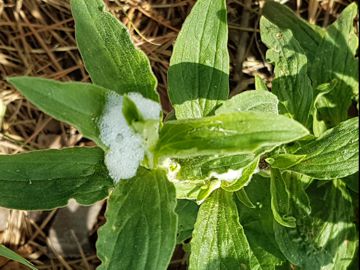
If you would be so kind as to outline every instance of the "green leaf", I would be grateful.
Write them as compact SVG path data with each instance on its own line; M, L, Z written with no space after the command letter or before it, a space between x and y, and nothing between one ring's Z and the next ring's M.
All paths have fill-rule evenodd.
M358 128L359 130L358 116L341 123L333 129L328 130L315 140L313 140L302 145L300 149L293 154L298 155L305 155L307 156L294 166L288 168L286 169L310 176L317 179L326 180L337 178L342 178L352 174L358 171L359 155L359 142Z
M229 192L235 192L240 190L246 186L248 185L251 180L253 175L256 171L258 168L259 160L261 159L257 158L254 161L242 169L241 177L238 179L231 182L223 181L221 183L221 188Z
M349 189L358 194L359 192L359 172L355 172L357 173L350 175L343 179L343 181L347 186Z
M306 136L308 132L302 125L284 116L257 112L238 112L197 119L170 121L166 122L160 132L160 135L155 154L159 157L174 157L185 158L206 155L224 155L246 153L253 153L260 154L282 144L287 143Z
M297 221L297 228L288 228L281 226L274 222L274 228L276 240L282 252L291 263L296 265L303 269L346 269L354 257L357 244L355 224L353 222L353 209L350 197L346 190L344 184L336 180L321 186L312 186L309 194L311 201L312 215L310 216L299 209L294 210L293 213ZM326 211L323 210L326 206Z
M168 74L169 94L170 99L175 109L177 119L192 118L200 118L211 114L221 100L227 100L229 93L229 58L227 46L228 33L226 4L226 0L198 0L183 25L175 44L170 62L170 66Z
M256 91L269 91L269 89L268 89L266 84L262 78L257 75L255 75L255 87Z
M233 194L220 189L215 191L200 207L191 242L191 250L189 270L216 269L243 269L241 268L251 269L252 254L242 227L239 221L236 205L233 199Z
M177 199L196 200L201 190L204 185L205 184L203 180L199 181L187 180L183 180L181 181L172 181L175 187L176 191L176 197Z
M187 200L177 200L177 205L175 211L177 213L178 217L178 228L177 243L181 243L191 237L194 226L196 219L199 207L195 202Z
M124 25L107 11L105 11L103 0L71 0L71 8L75 23L76 40L80 52L93 83L115 91L120 94L131 92L140 92L143 96L154 100L158 100L156 90L157 81L151 70L149 60L143 52L135 48L128 31Z
M239 218L244 230L252 251L258 260L262 270L272 270L277 269L276 266L281 265L285 259L278 247L275 238L273 228L273 215L271 210L270 201L271 200L269 191L270 189L270 179L262 177L257 174L253 176L252 180L246 188L248 194L251 194L251 201L255 203L253 208L244 207L243 205L238 203L238 208ZM236 191L236 195L240 194Z
M235 193L235 194L238 200L244 205L249 208L254 208L256 207L250 199L247 194L245 190L245 188L243 188L236 192Z
M328 126L332 126L331 125L332 120L326 118L331 117L331 110L333 109L334 105L331 100L327 98L327 94L333 90L334 90L338 80L334 80L329 83L325 83L320 85L316 87L314 96L315 98L313 104L313 113L312 111L313 122L312 127L314 135L318 137L328 129Z
M129 126L133 126L131 125L135 122L141 121L144 121L144 119L137 107L136 105L128 96L124 95L123 97L122 112Z
M108 191L113 185L106 168L103 163L104 154L102 150L98 148L69 148L58 150L49 150L37 151L12 155L0 155L0 184L1 188L0 201L0 206L14 209L31 210L50 209L65 206L70 198L74 198L81 204L89 205L103 199L108 195Z
M2 256L9 259L16 261L24 265L33 270L37 270L31 263L16 253L9 249L3 245L0 244L0 256Z
M269 92L261 91L246 91L235 96L230 99L223 102L220 108L216 110L215 114L217 115L227 113L237 112L244 111L250 111L267 112L271 113L278 114L278 101L277 97L273 94Z
M311 79L315 87L323 83L327 83L335 79L339 82L335 85L335 89L326 94L327 101L328 105L327 109L323 108L319 113L319 117L325 120L328 128L334 127L342 121L347 119L347 113L351 103L352 96L358 96L358 84L359 80L358 61L355 57L356 51L358 47L358 37L355 31L354 24L354 20L357 14L357 7L356 3L352 3L343 11L338 19L333 24L328 27L325 35L316 51L316 56L313 63L311 71Z
M105 216L107 221L100 229L98 233L99 238L96 245L97 249L97 253L102 262L98 269L100 270L105 269L109 270L114 269L130 269L134 270L139 269L159 270L166 269L171 258L176 242L177 220L177 216L175 212L176 202L174 186L166 179L165 173L161 170L156 170L150 171L140 167L136 176L132 179L120 181L110 196Z
M316 49L319 45L323 36L325 31L321 28L315 25L312 25L296 15L292 10L284 5L277 3L273 1L266 1L264 6L262 10L262 15L268 20L282 30L289 29L299 43L301 47L304 51L307 57L310 62L315 58L316 54Z
M248 165L252 161L256 158L254 154L238 154L240 155L220 156L216 155L210 156L202 156L185 159L175 159L175 162L179 164L179 169L176 175L176 179L181 180L200 180L209 179L212 172L214 172L219 174L227 172L229 170L237 170L242 168Z
M40 109L51 116L59 120L70 124L77 128L84 136L94 141L100 146L105 147L99 138L100 134L98 123L98 119L102 113L106 100L107 90L101 87L91 84L72 82L65 83L41 78L23 77L12 77L7 80L13 85L30 101Z
M287 227L296 227L296 220L291 214L291 209L290 196L289 192L286 187L286 184L282 176L280 171L272 168L271 173L271 182L270 186L271 198L271 209L273 213L274 219L281 225Z
M296 227L296 220L293 215L294 208L300 209L307 215L311 214L311 209L309 200L305 192L305 188L309 180L308 177L296 173L282 172L272 168L271 173L271 204L274 217L277 222L283 226L290 227Z
M286 114L305 125L307 124L308 119L313 97L311 82L307 74L307 65L308 61L304 51L301 47L298 41L294 38L294 34L289 30L283 30L265 18L263 16L260 21L261 39L266 44L269 49L266 54L267 60L275 65L274 73L275 77L272 83L272 92L279 97L280 104L279 109L281 114Z
M286 169L299 163L307 156L305 155L283 154L275 154L268 158L266 158L266 162L271 165L272 168L285 169Z

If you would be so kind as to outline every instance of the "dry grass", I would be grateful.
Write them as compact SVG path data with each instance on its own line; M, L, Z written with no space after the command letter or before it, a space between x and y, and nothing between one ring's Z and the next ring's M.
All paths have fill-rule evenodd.
M76 47L74 36L74 24L71 14L68 0L0 0L0 99L6 106L6 114L1 127L0 140L0 154L12 154L35 149L70 147L92 144L73 128L57 121L38 110L27 101L6 82L5 76L24 75L38 76L65 81L73 80L87 82L89 78ZM106 0L111 12L121 20L129 29L135 43L149 56L153 70L158 79L158 90L164 110L168 112L172 109L166 93L167 86L166 77L173 44L184 20L196 0ZM231 60L231 70L230 83L232 95L253 87L253 75L258 74L269 83L271 82L271 67L264 62L264 47L259 40L258 26L259 18L259 1L243 0L228 0L229 14L229 49ZM40 269L92 269L99 263L95 255L85 256L75 260L70 260L52 252L52 247L47 235L47 230L56 210L44 213L40 221L34 222L25 211L11 211L6 232L0 232L0 243L5 243L33 262ZM313 23L325 26L334 19L349 1L334 0L312 1L293 0L288 4L299 14ZM0 269L21 269L19 265L0 258ZM179 254L180 258L174 258L172 269L182 269L184 262L183 254Z

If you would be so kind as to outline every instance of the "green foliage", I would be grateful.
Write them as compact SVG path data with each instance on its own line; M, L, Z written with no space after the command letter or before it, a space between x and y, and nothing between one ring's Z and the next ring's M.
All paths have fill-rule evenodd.
M313 92L310 80L307 74L307 58L299 43L294 37L291 31L287 29L283 30L273 24L264 17L260 20L260 25L262 41L270 48L266 54L267 60L275 65L274 73L275 77L272 83L272 92L279 98L280 104L280 113L295 119L306 126L313 98Z
M293 200L292 213L297 218L297 224L296 228L287 228L274 223L274 228L276 240L281 251L290 262L304 269L346 269L354 256L357 244L355 224L353 222L353 211L351 198L341 182L335 180L319 187L313 186L308 193L311 203L312 210L310 215L294 205L297 203ZM326 205L327 211L323 210Z
M350 118L347 113L353 101L358 103L358 73L356 52L359 43L352 24L357 12L355 3L349 5L335 22L326 29L311 25L294 14L290 9L276 2L266 1L260 23L261 39L268 46L267 59L275 66L271 92L259 77L255 77L255 91L247 91L229 99L229 59L227 47L228 30L225 0L198 0L184 24L175 44L168 75L170 99L175 110L162 121L158 108L155 79L146 56L134 46L125 27L104 9L103 0L71 0L77 43L93 84L67 82L63 83L40 78L16 77L8 79L27 99L54 118L71 124L100 147L45 150L0 157L0 206L27 210L61 208L72 198L83 204L90 204L107 197L106 224L98 231L97 252L102 262L98 269L167 269L176 243L182 243L190 253L189 269L289 269L290 265L306 270L343 269L356 262L355 253L358 247L357 227L354 222L353 205L358 199L358 186L355 180L358 175L358 117ZM124 179L113 179L112 169L121 163L125 171L131 165L135 176ZM13 256L1 246L0 255ZM184 242L191 238L190 247Z
M258 259L261 267L260 269L277 269L276 266L280 265L285 261L285 257L282 254L276 242L273 227L273 221L274 219L271 210L271 200L269 191L270 187L270 179L262 177L257 174L256 173L246 189L247 193L251 194L251 201L254 202L254 207L250 208L246 207L239 203L237 203L240 222L242 225L251 248ZM239 191L235 193L238 195Z
M97 122L99 117L102 113L106 97L108 90L93 84L89 84L73 82L66 82L64 83L41 78L21 77L15 77L7 79L13 85L31 102L45 112L55 118L75 126L84 136L92 140L102 147L102 144L99 138L100 131Z
M198 205L194 202L189 200L177 200L177 203L175 211L178 216L178 221L177 242L181 243L186 240L190 238L191 238L193 229L197 218L198 209Z
M123 181L117 185L109 197L107 210L105 216L107 220L106 224L99 230L99 237L97 244L98 255L102 262L101 266L97 269L119 269L119 265L124 269L151 269L155 270L162 269L166 269L172 255L176 241L177 216L175 212L176 201L174 188L172 184L168 182L163 171L159 170L150 171L145 169L140 169L135 177L127 181Z
M358 155L359 137L358 132L359 128L358 121L357 117L345 121L341 123L336 127L327 131L320 137L302 144L300 148L291 156L301 158L291 166L285 166L278 161L279 165L273 164L271 166L298 172L313 177L317 179L328 180L345 177L354 173L358 170L359 157ZM278 158L274 157L274 161L276 162Z
M175 44L172 56L170 62L170 67L168 72L169 96L173 106L174 106L177 119L192 118L198 118L206 116L212 113L220 101L228 99L229 91L229 56L227 48L228 30L227 21L226 4L226 0L198 0L184 24Z
M103 199L108 195L108 191L113 185L103 161L104 157L103 151L98 148L82 148L70 148L58 150L45 150L6 156L0 154L0 183L1 187L0 206L16 209L30 210L49 209L65 206L70 198L76 199L79 203L89 205Z
M268 112L271 113L278 114L278 98L273 94L269 92L255 91L247 91L235 96L230 99L223 102L220 108L218 108L215 112L216 115L235 112L246 111Z
M313 61L316 56L316 49L320 44L325 31L325 30L321 28L311 24L300 18L289 8L278 3L274 1L267 1L263 8L262 12L263 18L265 18L278 28L282 30L286 29L290 29L294 37L304 51L310 63ZM261 31L264 29L260 29Z
M260 154L264 152L269 151L282 144L288 143L306 136L308 132L302 125L284 116L257 112L237 112L235 113L229 113L198 119L168 121L164 125L160 132L160 136L156 150L156 154L160 157L176 157L183 158L195 156L206 155L239 154L242 153L255 153Z
M189 269L195 270L206 269L235 269L240 267L245 267L252 270L251 266L256 263L256 258L254 258L241 225L239 222L236 205L233 199L233 194L217 189L200 207L197 220L195 224L191 246L190 264Z
M318 118L325 121L327 128L333 127L337 125L342 121L347 120L347 114L352 98L358 99L358 83L359 79L358 60L355 56L358 45L358 38L356 34L353 21L357 14L357 5L354 2L345 9L337 20L333 24L329 26L320 44L316 49L316 55L311 70L311 78L314 87L324 83L328 83L335 79L338 81L333 90L320 98L326 100L327 106L323 106L319 112Z
M75 21L76 41L87 70L94 84L110 89L120 94L131 92L140 92L143 96L155 100L159 100L156 91L157 81L151 70L149 61L145 54L134 47L127 29L115 18L110 13L106 11L102 0L71 0L71 9Z

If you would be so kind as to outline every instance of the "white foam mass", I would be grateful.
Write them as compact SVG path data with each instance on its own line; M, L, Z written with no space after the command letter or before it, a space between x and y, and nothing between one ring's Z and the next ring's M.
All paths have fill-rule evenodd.
M130 99L135 103L138 109L144 118L145 119L151 120L155 120L159 119L161 108L160 104L152 100L144 98L140 93L135 92L131 92L127 94Z
M144 158L145 151L142 138L139 134L135 133L128 125L123 115L122 111L123 97L113 92L107 96L107 98L103 113L99 122L100 132L100 139L109 149L105 156L105 164L109 172L109 174L115 183L122 179L127 179L135 176L140 163ZM158 119L161 109L160 105L153 101L146 99L137 93L130 93L129 96L135 103L145 119Z
M242 168L238 170L233 170L229 169L228 171L224 173L220 173L220 174L215 172L211 172L210 177L216 178L217 179L223 181L231 182L236 180L240 178L241 177L243 172L243 168Z

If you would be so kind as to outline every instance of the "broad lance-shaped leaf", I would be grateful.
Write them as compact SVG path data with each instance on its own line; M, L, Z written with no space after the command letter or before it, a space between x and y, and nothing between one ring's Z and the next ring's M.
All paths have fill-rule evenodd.
M281 4L274 1L266 1L264 6L262 10L262 15L268 20L279 28L283 30L288 29L292 32L295 38L299 43L305 54L310 62L315 58L316 54L316 49L320 44L325 31L325 30L315 25L310 24L301 18L296 15L291 9Z
M215 191L200 207L191 242L191 252L189 270L206 270L229 269L252 269L256 261L251 251L243 229L239 221L236 204L233 199L233 194L220 189Z
M302 145L300 149L293 154L305 157L291 167L287 167L287 170L293 171L310 176L317 179L327 180L337 178L342 178L352 174L358 171L359 155L359 138L358 131L359 129L358 116L341 123L336 127L325 132L323 135L316 139Z
M98 118L102 113L106 100L106 96L109 91L101 87L91 84L72 82L65 83L47 79L27 77L12 77L7 80L30 101L40 109L51 116L61 121L67 122L75 127L86 137L93 140L100 146L104 146L99 137L100 133L98 125Z
M98 269L101 270L124 269L141 270L145 269L150 270L166 270L169 263L176 243L177 221L177 215L175 214L176 200L174 187L166 178L164 171L160 170L154 170L150 171L140 167L137 174L134 178L125 181L121 181L114 189L110 196L105 216L107 221L100 229L98 233L97 249L97 253L102 262Z
M219 103L219 101L227 99L229 94L229 58L227 46L228 34L226 4L226 0L198 0L183 25L175 44L172 56L170 62L170 66L168 74L169 90L169 97L175 109L177 119L192 118L199 118L209 115Z
M9 249L3 245L0 244L0 256L2 256L9 259L13 260L22 264L23 265L27 266L28 268L33 270L37 270L37 268L36 268L28 261L13 251Z
M215 112L216 115L240 111L250 111L267 112L271 113L278 114L278 106L279 100L275 95L270 92L264 91L246 91L235 96L230 99L223 102L220 108L218 108Z
M255 174L248 186L245 188L250 197L250 199L253 203L253 208L246 207L239 202L237 203L238 207L239 219L242 225L252 251L258 260L260 266L259 270L273 270L277 269L276 266L281 265L285 259L278 247L275 238L273 228L273 215L271 210L270 201L271 200L269 191L270 189L270 179L262 177L257 174ZM238 195L239 191L235 193Z
M105 10L103 0L71 0L71 8L75 21L76 41L87 70L89 73L93 83L115 91L121 94L132 92L140 92L143 96L154 100L158 100L158 96L155 90L157 83L156 79L151 70L149 60L143 52L135 48L128 31L124 25L117 19Z
M158 157L176 157L183 158L206 155L218 155L248 153L255 153L259 154L272 149L277 146L299 139L307 135L308 131L299 123L284 116L258 112L238 112L197 119L170 121L166 122L160 132L160 137L154 154Z
M59 150L49 150L37 151L12 155L0 155L0 184L1 188L0 199L0 206L15 209L29 210L50 209L65 206L70 198L75 198L78 203L89 205L105 198L108 194L108 190L113 186L113 182L108 175L108 171L104 165L104 152L99 148L67 148Z
M327 100L328 106L320 109L319 113L319 118L325 120L328 128L334 127L342 121L347 119L347 113L351 103L352 96L358 96L359 79L358 60L355 56L358 45L358 37L355 32L354 21L358 11L356 3L352 3L343 11L338 19L331 25L328 28L322 42L316 51L316 56L311 71L311 77L314 87L323 83L327 83L335 79L338 81L334 89L327 94L322 98Z
M299 43L290 30L282 30L263 16L260 21L261 37L262 41L266 44L269 49L266 54L267 60L275 65L274 74L275 72L275 77L272 83L272 92L277 95L280 101L279 109L281 114L286 114L302 123L302 124L307 125L308 119L313 97L312 91L313 92L310 80L307 74L307 58Z
M354 210L352 205L351 198L347 192L345 184L338 180L336 180L320 185L314 184L307 189L310 198L312 211L311 215L306 214L299 208L294 208L292 213L296 219L296 228L287 228L274 222L275 237L279 247L287 259L293 264L302 269L336 269L345 270L351 262L353 257L356 255L357 240L353 214Z

